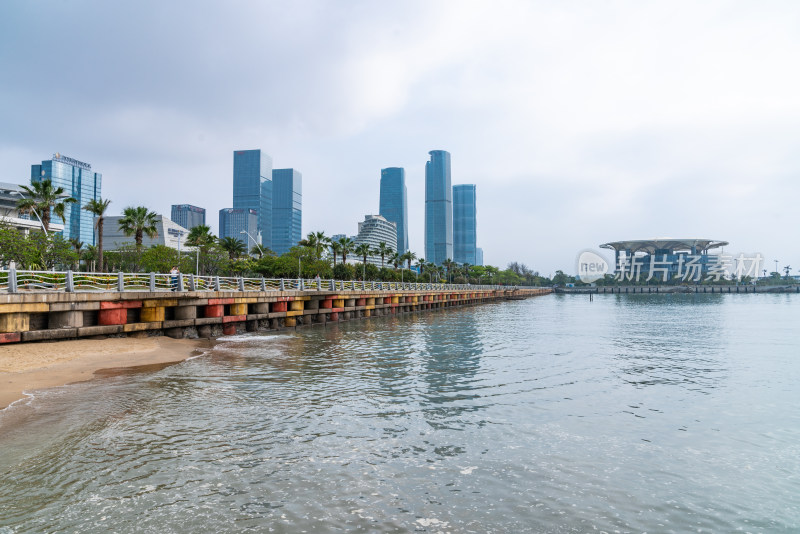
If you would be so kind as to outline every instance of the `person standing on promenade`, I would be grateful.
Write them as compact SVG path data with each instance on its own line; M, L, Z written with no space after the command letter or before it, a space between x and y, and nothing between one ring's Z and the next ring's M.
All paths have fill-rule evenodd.
M178 290L178 280L179 270L177 266L173 266L170 272L171 278L171 291L175 292L176 291Z
M321 289L321 278L318 272L315 278L315 279L315 281L317 290L320 291Z

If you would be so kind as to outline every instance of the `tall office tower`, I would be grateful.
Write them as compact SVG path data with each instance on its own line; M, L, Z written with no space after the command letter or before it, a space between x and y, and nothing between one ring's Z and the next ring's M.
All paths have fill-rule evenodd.
M190 230L196 226L206 224L206 209L187 204L171 205L171 220L184 228L189 229Z
M477 248L476 249L476 261L475 265L484 266L483 249L479 247Z
M253 150L240 150L234 152L233 181L233 209L248 209L256 211L258 219L258 227L261 234L261 243L264 247L272 249L272 161L270 157L259 149Z
M228 208L219 210L219 238L233 237L243 242L249 251L251 250L259 240L258 215L256 210L248 209L238 209Z
M273 190L272 205L272 250L279 255L286 253L302 239L302 175L293 168L287 169L276 169L272 171L272 186Z
M40 165L31 165L31 181L35 182L50 179L54 188L63 187L66 195L74 198L78 201L66 205L64 221L64 228L62 235L67 239L77 238L86 245L95 245L94 215L87 211L82 209L90 200L95 200L101 198L101 189L102 175L91 171L91 165L56 153L51 160L43 160ZM58 217L52 216L53 222L59 222Z
M471 265L478 265L477 257L476 232L476 186L472 184L453 185L453 240L454 252L453 261L460 263L467 263Z
M397 229L397 253L404 254L409 248L408 235L407 192L405 182L405 172L403 168L392 167L381 170L379 213L388 221L396 223Z
M425 260L440 266L445 260L453 258L453 220L450 153L440 150L430 151L431 160L426 163L425 206Z

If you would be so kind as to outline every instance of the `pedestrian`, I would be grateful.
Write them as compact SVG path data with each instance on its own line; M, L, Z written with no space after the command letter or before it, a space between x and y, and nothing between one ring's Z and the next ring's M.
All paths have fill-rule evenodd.
M178 286L179 270L177 266L173 266L170 272L171 278L171 291L175 292L178 291Z
M315 278L315 279L315 281L317 290L320 291L321 289L321 278L318 272Z

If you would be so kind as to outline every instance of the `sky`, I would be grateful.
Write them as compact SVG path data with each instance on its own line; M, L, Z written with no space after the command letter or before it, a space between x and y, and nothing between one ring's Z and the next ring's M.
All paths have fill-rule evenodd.
M477 185L478 241L487 264L503 267L514 260L548 276L558 269L575 274L577 254L609 241L661 237L696 237L729 241L724 253L761 253L772 271L776 261L800 274L797 232L800 226L800 1L689 1L366 1L216 2L4 0L0 10L0 182L28 183L31 165L59 153L89 163L103 175L102 197L111 199L110 216L127 206L144 205L169 217L171 204L188 203L207 208L207 220L216 232L219 209L232 207L233 150L260 148L272 157L274 168L294 167L303 174L303 231L354 235L364 215L378 213L380 168L399 166L407 171L410 249L424 258L424 167L431 149L451 152L453 182Z

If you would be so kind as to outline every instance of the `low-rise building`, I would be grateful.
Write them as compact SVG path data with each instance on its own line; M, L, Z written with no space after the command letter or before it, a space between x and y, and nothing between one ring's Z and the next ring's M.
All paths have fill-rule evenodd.
M13 227L27 234L30 230L41 231L43 227L39 214L20 214L17 208L17 202L21 199L25 198L25 194L20 185L2 182L0 182L0 223ZM52 232L61 232L65 229L63 222L58 222L60 218L53 216L49 225Z
M143 237L142 245L147 248L156 245L162 245L179 250L187 250L192 248L186 246L186 240L190 231L162 215L158 215L156 221L157 235L151 238L146 233ZM126 236L118 224L122 216L105 216L103 230L103 246L105 250L116 250L125 246L135 244L135 236Z

